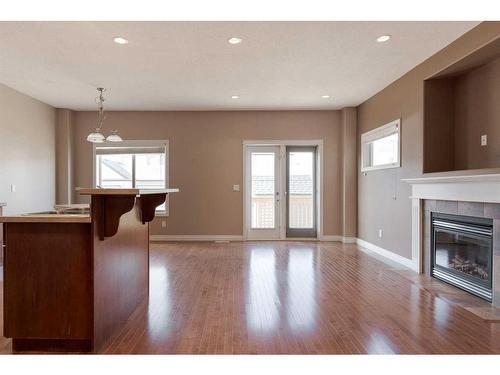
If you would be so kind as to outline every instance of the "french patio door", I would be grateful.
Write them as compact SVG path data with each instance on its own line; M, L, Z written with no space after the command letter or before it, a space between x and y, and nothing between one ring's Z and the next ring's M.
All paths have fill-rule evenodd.
M308 238L317 236L316 187L316 146L286 146L286 188L285 192L286 200L286 237L289 238L293 237Z
M281 219L281 195L282 187L280 161L280 154L281 150L280 146L248 146L246 152L246 179L245 183L246 199L246 224L247 222L246 235L247 239L280 239Z
M289 238L316 238L318 233L317 226L317 173L316 169L317 151L316 146L289 146L284 145L247 145L245 153L245 234L247 239L274 240Z

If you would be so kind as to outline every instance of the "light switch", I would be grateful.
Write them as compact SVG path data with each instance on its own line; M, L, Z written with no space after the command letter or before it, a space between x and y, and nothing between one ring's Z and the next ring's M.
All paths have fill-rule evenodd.
M162 220L161 223L162 228L166 228L166 221L164 220Z
M381 238L383 237L383 230L381 229L379 229L378 233L378 237Z
M15 184L11 184L11 192L15 193L16 191L16 185Z
M481 138L481 146L486 146L487 144L487 135L482 135Z
M239 192L240 190L240 185L233 185L233 191L235 192Z

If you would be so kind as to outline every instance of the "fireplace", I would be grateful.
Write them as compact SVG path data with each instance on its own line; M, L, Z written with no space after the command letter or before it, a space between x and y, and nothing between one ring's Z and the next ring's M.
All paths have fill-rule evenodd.
M463 289L488 301L492 302L492 245L493 219L437 213L433 212L431 218L431 276Z

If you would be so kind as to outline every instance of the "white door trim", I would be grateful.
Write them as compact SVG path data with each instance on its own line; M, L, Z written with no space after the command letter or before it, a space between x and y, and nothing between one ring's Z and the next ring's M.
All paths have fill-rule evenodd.
M317 146L317 155L316 166L317 170L316 177L316 184L317 190L316 194L317 200L317 240L322 240L324 236L323 233L323 192L324 188L323 183L324 168L323 157L323 139L316 140L243 140L242 154L243 156L243 186L242 190L243 202L243 239L248 240L248 228L246 192L246 178L247 174L246 167L246 163L247 147L252 146L281 146L280 158L281 188L281 199L285 198L283 194L285 189L283 184L286 184L286 168L284 156L286 146ZM286 229L285 225L280 224L280 240L286 240ZM281 204L281 218L285 217L284 211L287 205Z

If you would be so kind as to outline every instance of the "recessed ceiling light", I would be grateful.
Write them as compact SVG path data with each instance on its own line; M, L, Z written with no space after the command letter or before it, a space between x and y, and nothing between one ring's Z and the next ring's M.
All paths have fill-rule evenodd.
M240 44L242 41L242 39L238 37L233 37L228 40L228 43L235 45L236 44Z
M127 44L129 43L128 40L122 37L114 37L113 40L115 43L120 44Z
M382 35L380 36L375 40L380 43L388 41L391 37L390 35Z
M330 95L322 95L321 98L326 99L330 98Z
M232 95L231 98L234 99L240 99L240 96L238 95Z

